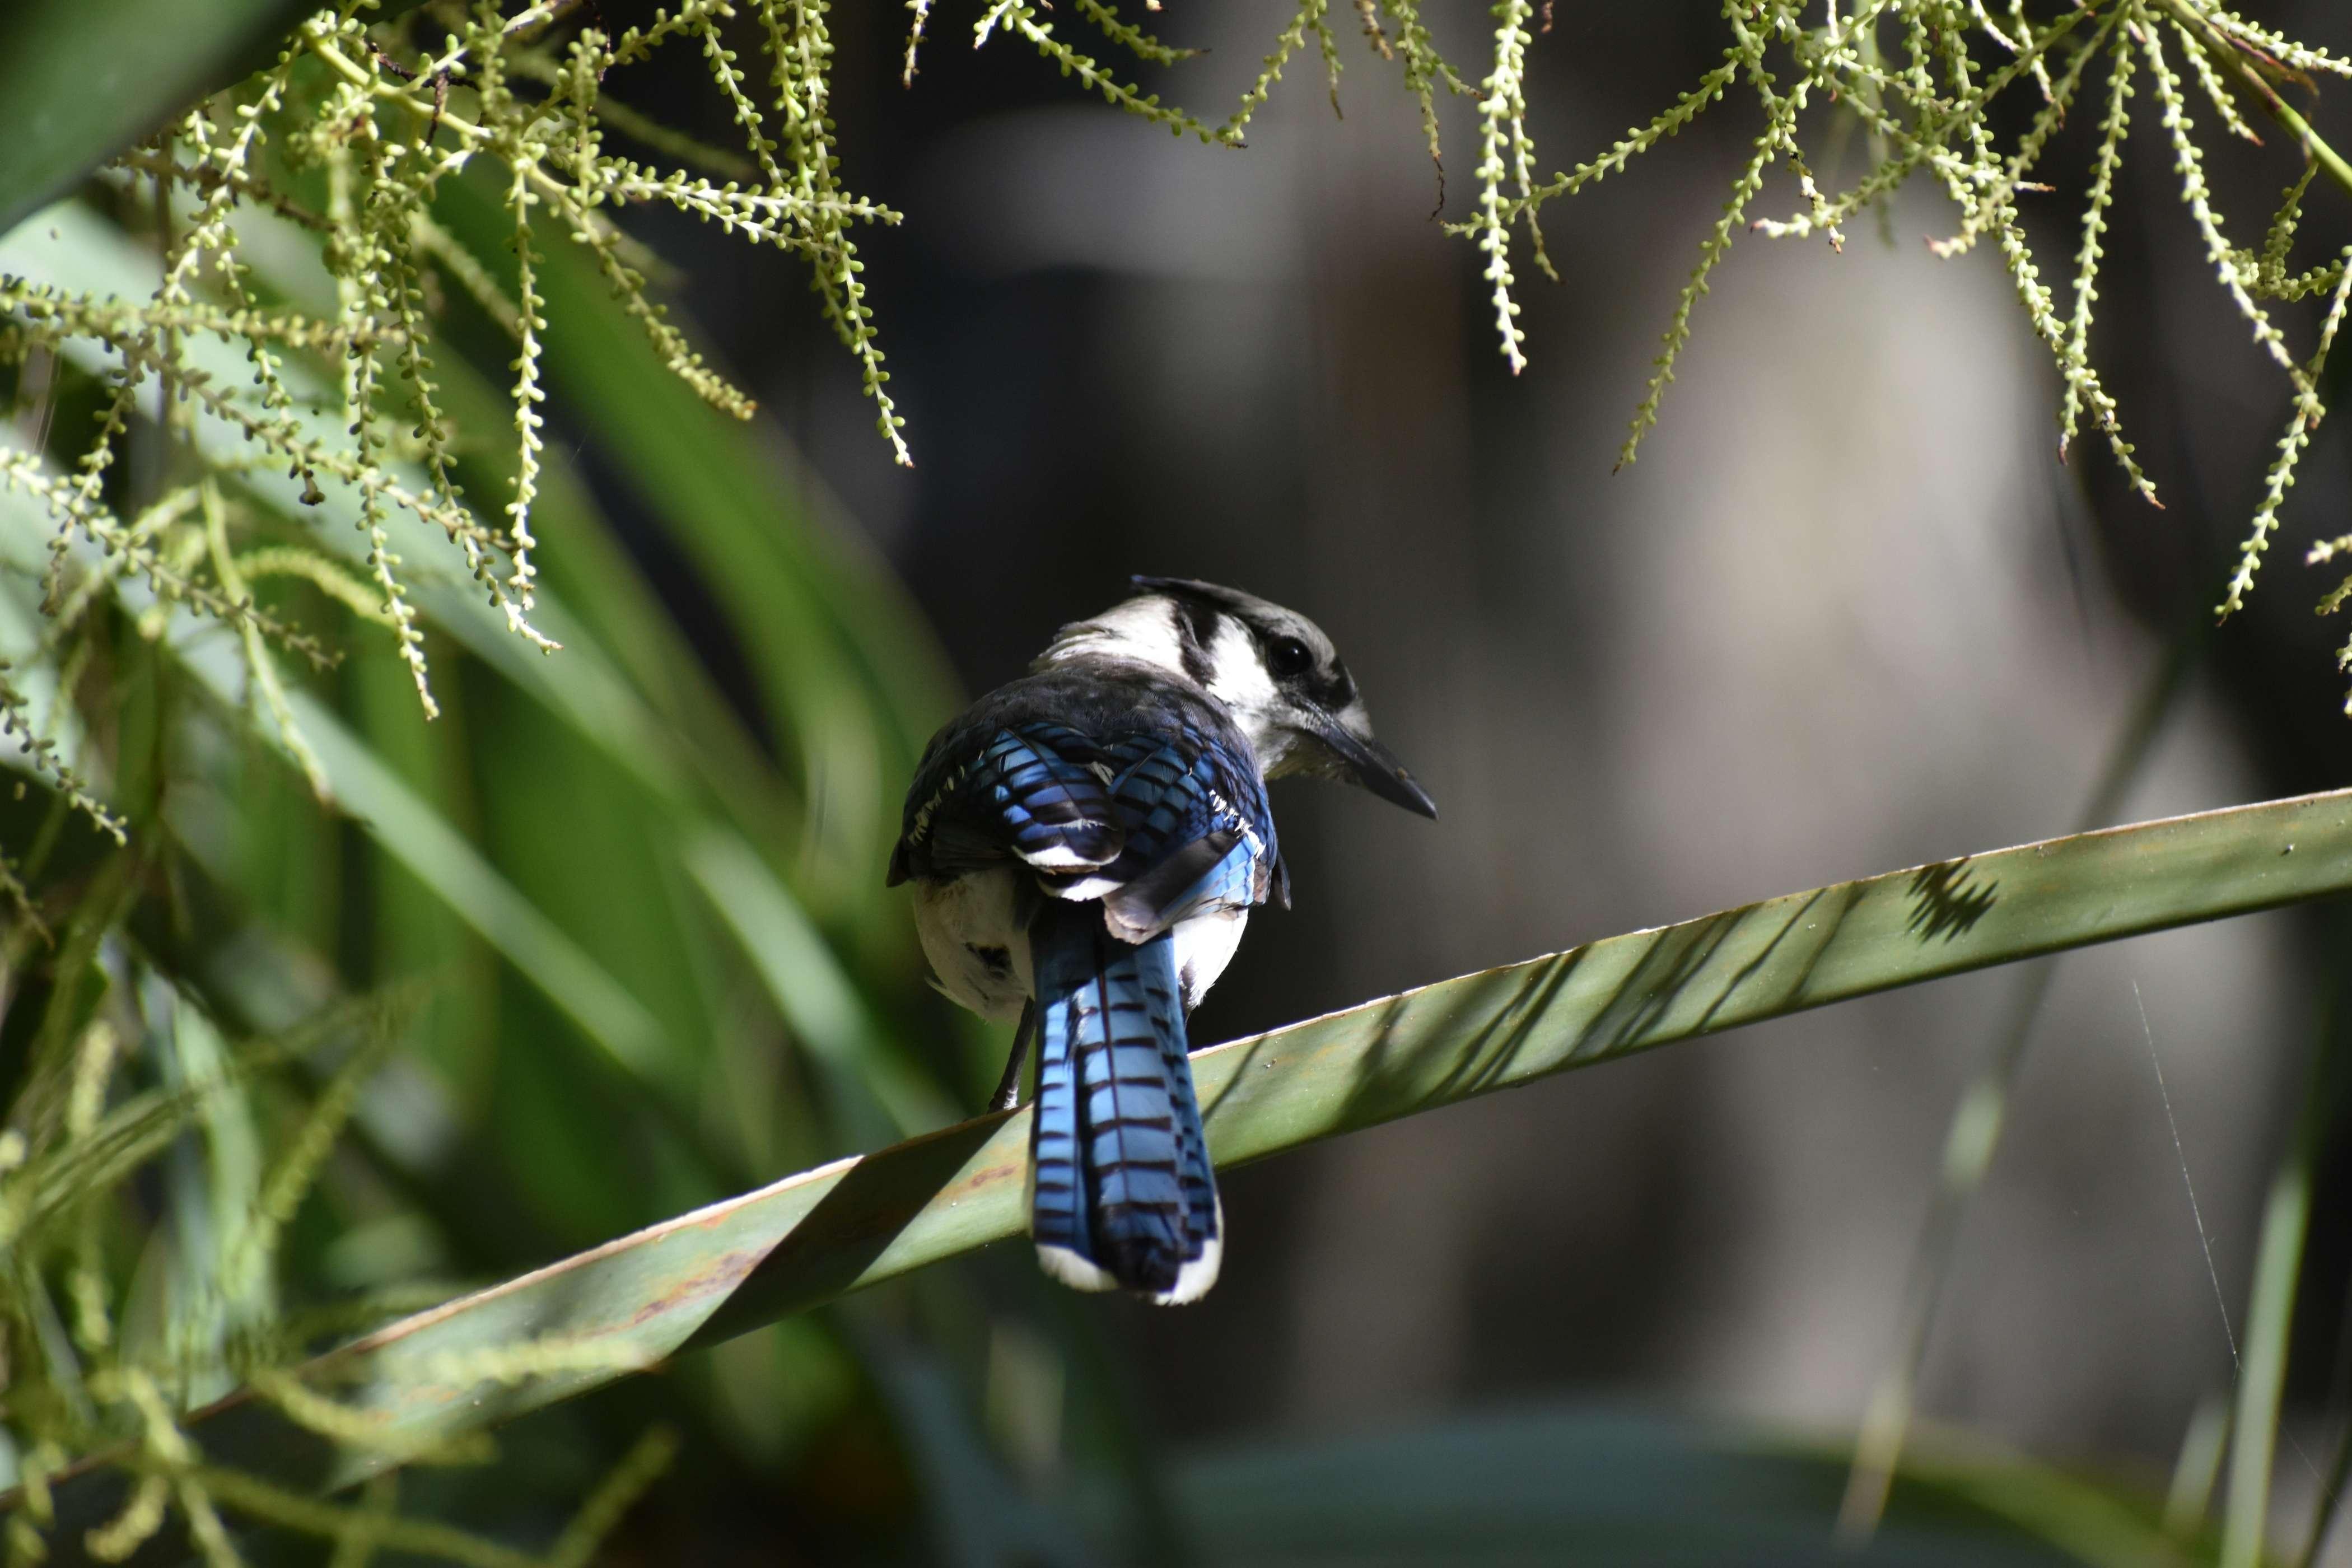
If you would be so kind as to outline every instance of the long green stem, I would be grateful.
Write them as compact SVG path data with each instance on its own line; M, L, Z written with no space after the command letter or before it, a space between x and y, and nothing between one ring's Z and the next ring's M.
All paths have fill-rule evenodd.
M2270 1188L2258 1245L2243 1363L2240 1371L2232 1426L2235 1434L2225 1502L2221 1568L2254 1568L2262 1560L2296 1288L2308 1235L2313 1168L2336 1111L2339 1042L2336 1020L2344 988L2332 984L2315 1043L2293 1138Z
M1840 1510L1838 1533L1850 1543L1869 1539L1883 1514L1913 1415L1916 1390L1937 1312L1953 1266L1962 1218L1985 1177L2003 1129L2010 1093L2059 961L2051 958L2026 968L1975 1075L1961 1095L1947 1134L1940 1179L1916 1243L1895 1350L1882 1370L1869 1397ZM2201 617L2176 637L2126 719L2076 819L2077 831L2087 831L2111 819L2144 766L2181 689L2206 626Z

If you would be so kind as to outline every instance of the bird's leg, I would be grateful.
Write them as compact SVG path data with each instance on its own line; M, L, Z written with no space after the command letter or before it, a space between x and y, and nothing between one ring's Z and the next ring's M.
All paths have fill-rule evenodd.
M1000 1083L991 1099L988 1109L992 1111L1011 1110L1018 1103L1022 1073L1035 1025L1035 1005L1034 1000L1025 1004L1016 1028L1008 1061Z

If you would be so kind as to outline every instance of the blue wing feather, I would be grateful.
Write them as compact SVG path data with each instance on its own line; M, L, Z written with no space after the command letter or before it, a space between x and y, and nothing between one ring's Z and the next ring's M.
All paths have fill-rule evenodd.
M1249 743L1209 700L1164 679L1051 671L1003 687L934 739L908 794L903 833L891 858L890 880L944 879L1018 858L1041 870L1048 891L1066 890L1067 872L1101 868L1111 885L1134 881L1192 843L1225 828L1249 843L1253 868L1245 904L1281 895L1282 875L1270 808Z
M1100 866L1118 857L1123 842L1104 778L1085 764L1097 749L1085 736L1062 725L1034 723L994 731L968 753L945 755L919 774L910 796L908 825L892 865L895 877L903 879L909 858L919 856L919 874L943 878L1001 862L1010 855L1054 870Z
M1120 885L1103 900L1114 931L1132 942L1154 934L1213 907L1244 907L1263 901L1275 855L1271 820L1253 763L1244 771L1198 735L1181 734L1143 747L1110 784L1112 804L1126 837L1126 847L1107 870Z

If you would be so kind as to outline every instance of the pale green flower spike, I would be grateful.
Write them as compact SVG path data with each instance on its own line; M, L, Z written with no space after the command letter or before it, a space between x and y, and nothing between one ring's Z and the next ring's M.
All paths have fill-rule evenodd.
M56 279L0 278L0 357L74 363L100 380L93 428L60 451L0 450L0 484L37 497L55 523L44 575L45 661L62 668L103 590L132 580L153 600L139 626L157 637L179 613L234 626L253 700L303 759L278 658L331 662L326 641L255 603L253 584L295 576L391 639L427 713L436 710L415 579L461 572L521 638L553 648L531 620L540 565L532 517L542 476L550 247L580 246L668 368L714 409L748 418L753 403L696 350L647 290L658 264L608 216L618 204L661 204L803 261L821 312L851 354L893 458L912 462L865 280L856 231L900 216L844 186L831 104L834 50L825 0L678 0L618 34L556 0L505 16L494 0L446 0L388 24L354 0L306 20L269 67L116 160L104 175L126 201L151 198L161 221L153 291L125 298ZM2352 76L2352 58L2282 35L2205 0L1727 0L1723 58L1661 112L1587 162L1544 178L1528 120L1532 52L1543 42L1538 0L1492 0L1478 70L1450 63L1414 0L1349 0L1363 47L1412 95L1444 205L1441 97L1471 99L1476 121L1474 189L1447 229L1475 245L1497 345L1515 374L1528 363L1516 247L1549 277L1542 209L1616 174L1738 91L1758 110L1747 153L1675 304L1618 458L1631 463L1657 421L1712 276L1742 230L1842 246L1857 218L1889 223L1890 196L1916 174L1932 177L1955 205L1956 226L1931 248L1956 257L1988 240L2059 375L2058 450L2095 428L2137 493L2157 501L2091 353L2108 223L2145 83L2186 210L2217 281L2288 384L2289 415L2219 611L2242 606L2320 418L2320 377L2345 310L2346 262L2298 265L2292 251L2313 180L2352 195L2352 170L2276 90L2308 75ZM1202 118L1132 79L1192 58L1108 0L981 0L972 16L975 46L1017 38L1110 104L1178 135L1235 149L1291 61L1312 50L1336 110L1343 48L1333 0L1294 0L1228 115ZM467 302L513 340L510 489L492 505L465 494L434 341L452 301ZM2233 247L2208 181L2201 130L2302 149L2304 165L2255 248ZM2022 198L2057 199L2037 173L2061 126L2095 101L2098 119L2063 300L2026 231ZM627 109L625 69L672 43L698 57L740 146L707 146ZM333 308L256 297L238 253L251 233L291 224L320 238ZM247 489L280 473L315 503L334 485L359 535L341 560L246 501ZM454 237L431 215L443 181L480 162L504 205L504 256ZM114 516L106 499L134 430L160 421L180 465L135 520ZM1826 118L1863 131L1870 156L1843 190L1823 186L1807 142ZM34 747L34 766L103 822L101 800L53 745ZM913 79L934 0L911 0L903 78ZM1782 167L1796 198L1785 216L1753 216ZM2326 313L2308 350L2284 304ZM22 730L32 697L3 686L0 708ZM2350 534L2311 548L2314 563L2352 552ZM1996 113L2012 89L2029 94L2031 116ZM432 525L426 561L403 517ZM2321 608L2352 603L2350 579Z
M851 231L899 216L841 187L828 102L832 46L816 0L688 0L615 37L593 25L558 37L547 26L573 7L552 0L505 16L496 0L466 0L380 26L358 2L314 13L268 68L119 157L101 175L125 202L153 208L161 233L152 292L79 291L79 278L0 276L0 357L39 369L69 363L100 379L94 430L54 458L51 441L0 442L0 486L37 497L56 522L43 577L45 668L54 675L85 643L86 609L128 579L152 596L139 628L159 637L180 612L235 627L252 695L318 788L325 780L297 729L275 659L289 650L320 667L332 662L327 642L255 604L252 584L296 575L390 636L428 716L436 711L415 585L419 574L464 572L520 637L551 651L531 618L539 570L532 517L541 476L548 312L541 285L550 246L581 246L672 373L720 412L748 419L753 402L705 361L646 292L653 260L607 216L621 203L662 203L804 259L823 311L855 357L894 456L908 461ZM462 493L453 424L436 376L439 321L452 299L468 300L513 340L511 490L493 507ZM651 123L605 95L606 78L675 39L696 51L743 141L742 152L709 147ZM332 306L255 297L239 250L257 233L289 223L319 237ZM478 162L496 168L512 265L458 241L430 216L444 179ZM247 498L275 472L315 505L337 484L359 531L353 573ZM128 523L109 510L109 484L136 429L160 424L174 465L164 495ZM34 730L26 693L0 681L0 713L24 733L34 767L110 832L120 826L56 744ZM719 23L748 8L764 33L765 83L723 42ZM449 561L422 560L400 514L428 524L453 548ZM607 151L609 124L669 166ZM407 41L427 16L450 25L421 51ZM1182 58L1128 29L1150 58ZM244 363L223 374L222 346Z

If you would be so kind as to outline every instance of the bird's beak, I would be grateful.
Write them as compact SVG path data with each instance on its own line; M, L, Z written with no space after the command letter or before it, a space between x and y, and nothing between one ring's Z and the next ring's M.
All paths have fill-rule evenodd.
M1316 728L1319 739L1342 762L1347 780L1397 805L1433 820L1438 816L1434 803L1389 749L1369 734L1359 734L1328 713L1318 713Z

